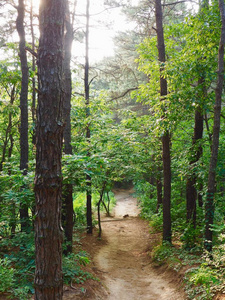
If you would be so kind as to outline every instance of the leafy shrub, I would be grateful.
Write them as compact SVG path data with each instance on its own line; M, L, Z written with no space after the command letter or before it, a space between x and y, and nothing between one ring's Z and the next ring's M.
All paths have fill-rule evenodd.
M29 234L21 232L14 235L14 237L10 239L3 239L1 242L2 249L7 249L8 254L2 253L2 258L0 258L0 292L9 292L12 299L26 300L30 298L30 294L34 293L33 283L35 267L35 258L34 233L29 233ZM67 257L63 257L63 269L64 283L70 283L73 278L78 283L82 282L86 279L91 277L90 273L82 271L82 267L89 263L89 258L85 252L80 252L77 254L71 254Z
M209 287L210 283L219 283L216 272L209 267L208 267L206 263L203 263L200 267L193 270L190 275L189 281L194 284L197 285L202 285L206 287Z
M188 270L185 277L187 285L187 292L189 299L203 300L208 299L213 299L214 295L218 292L225 290L225 284L224 286L225 278L225 236L222 232L218 237L218 245L213 247L213 253L205 252L201 259L202 263L197 267Z
M144 218L148 220L152 219L151 218L156 212L157 201L156 190L150 183L144 180L137 180L139 181L135 182L135 192L138 198L139 204L139 205L141 208L141 213L140 215Z
M9 297L14 300L15 300L15 298L19 300L29 300L30 298L30 288L27 286L23 286L19 287L14 286L12 289L12 295Z
M0 257L0 279L1 277L0 284L0 292L6 292L10 290L12 286L14 278L13 277L14 271L12 267L11 266L11 262L8 258L2 259Z
M153 261L157 262L160 266L161 265L172 255L173 251L172 247L170 243L165 242L161 245L159 245L154 248L152 252L152 255Z
M184 228L183 233L180 238L183 243L184 243L183 247L188 250L190 250L197 249L201 244L201 229L200 227L194 228L194 227L190 222L187 226L186 224L186 228Z
M81 252L77 254L72 253L66 257L63 257L63 273L64 283L69 284L70 284L73 279L77 282L75 283L81 283L85 281L85 279L92 278L92 277L89 272L84 272L81 268L81 266L83 266L87 265L90 261L86 253L85 252Z
M24 300L29 298L24 297L29 293L34 293L33 282L35 266L34 252L35 254L34 239L34 233L28 233L21 232L16 234L10 239L3 239L2 244L4 247L8 249L8 254L4 254L4 260L8 260L13 271L13 280L11 284L9 292L12 294L13 299L19 299Z
M187 292L189 299L201 299L213 299L216 289L214 287L220 283L217 272L211 268L209 267L207 263L202 263L199 267L193 268L188 271L186 275L186 280L188 280L187 291Z
M157 214L153 214L150 218L150 220L149 224L151 228L153 228L154 231L162 231L163 227L163 216L161 208Z

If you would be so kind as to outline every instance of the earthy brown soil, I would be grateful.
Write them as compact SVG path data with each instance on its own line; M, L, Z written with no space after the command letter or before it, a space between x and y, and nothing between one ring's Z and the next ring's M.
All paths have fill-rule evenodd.
M132 190L120 190L115 192L117 200L117 204L115 208L113 217L102 219L102 226L103 232L101 241L92 236L88 237L83 240L83 247L90 252L93 260L92 270L100 279L101 283L91 281L85 285L86 290L81 294L75 296L70 289L64 293L64 300L69 299L84 299L125 300L181 300L186 299L182 287L179 282L179 278L173 273L161 268L154 268L151 263L150 250L158 237L149 234L149 228L147 223L138 217L139 212L136 199L132 195Z

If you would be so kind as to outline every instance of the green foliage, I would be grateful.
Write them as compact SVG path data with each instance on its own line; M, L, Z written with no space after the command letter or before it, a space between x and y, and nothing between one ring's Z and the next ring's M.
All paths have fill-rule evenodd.
M93 278L90 273L82 271L82 266L83 266L87 265L90 261L87 255L88 254L84 252L80 252L77 254L72 253L65 257L63 257L63 273L64 283L66 284L70 284L73 280L77 283L83 283L86 279L91 278Z
M187 292L189 299L201 299L209 299L207 300L213 299L214 294L215 296L215 290L216 292L215 286L219 287L220 281L218 274L216 271L209 267L207 263L202 263L199 267L191 269L186 273L186 280L188 280Z
M183 233L180 238L180 239L183 243L183 247L188 250L196 250L200 248L201 248L202 240L203 239L199 237L202 237L201 230L203 228L196 227L198 228L194 228L193 224L189 223L184 229Z
M0 257L0 275L1 279L0 284L0 292L5 292L9 291L13 283L13 279L14 271L12 267L11 266L11 262L8 258L2 259Z
M225 175L224 163L225 152L224 125L222 121L217 175L217 193L215 197L215 224L212 229L215 236L213 254L213 260L206 256L198 257L194 255L195 251L201 251L204 222L204 209L197 207L197 225L196 229L186 223L186 203L185 196L187 179L194 174L197 178L196 187L204 198L206 192L213 120L212 110L214 105L217 56L220 28L220 19L218 5L214 0L206 10L194 16L190 16L180 23L177 18L164 27L167 63L163 63L163 75L168 81L168 95L162 98L159 94L159 80L162 63L158 61L158 54L156 37L147 37L138 47L138 69L133 60L135 43L142 38L135 35L135 31L130 34L124 33L119 40L120 55L109 59L103 68L105 73L112 74L111 79L105 78L95 70L99 80L92 81L91 99L90 116L86 118L85 98L81 96L73 98L71 115L73 155L63 155L63 182L74 184L74 208L76 216L76 226L85 228L86 220L86 194L87 188L86 175L91 175L92 181L93 207L99 200L99 194L105 185L105 192L110 191L114 182L133 179L141 210L141 216L149 220L151 227L158 231L162 230L162 209L156 213L157 199L156 179L162 180L161 136L168 129L171 134L172 183L171 209L173 236L184 244L177 249L166 243L154 249L153 254L154 261L160 264L167 263L174 269L178 270L183 265L201 264L188 274L190 286L193 290L192 299L210 299L215 285L223 290L225 253L224 244L224 181ZM34 255L34 243L33 232L29 235L20 233L19 210L21 204L28 204L31 219L34 202L33 182L34 178L34 168L32 161L28 173L25 177L19 169L19 96L21 75L18 57L14 56L0 62L0 153L3 170L0 175L0 236L1 240L0 267L0 291L10 291L14 298L26 299L28 293L33 293ZM83 252L63 258L64 281L70 283L74 276L77 283L90 276L82 271L81 265L88 263L89 259ZM203 110L206 126L201 144L203 151L201 159L190 165L198 144L193 147L192 142L194 123L194 113L199 108ZM130 98L130 92L125 95L126 102L116 98L129 88L135 87L141 82L138 89ZM8 42L9 53L17 53L18 44ZM8 155L10 148L10 133L13 138L13 155ZM130 51L124 51L124 41L130 41ZM87 142L86 137L87 125L91 131L91 138ZM14 225L16 233L9 240ZM77 85L76 90L83 92L83 87ZM36 75L30 70L30 78ZM221 115L225 114L223 106ZM33 155L31 146L30 157Z
M153 214L150 218L149 227L150 225L150 230L153 230L153 232L162 232L163 226L163 215L162 208L160 208L157 214Z
M165 26L165 40L167 56L167 62L163 64L164 70L163 76L167 79L168 87L168 95L160 100L159 90L160 62L158 62L157 43L156 37L146 38L138 47L139 57L138 61L140 70L148 76L149 82L140 86L137 96L138 101L149 104L150 106L151 117L153 120L153 129L159 137L165 129L174 131L178 123L189 115L198 106L204 106L204 109L209 110L214 98L214 94L213 90L207 93L207 101L205 101L204 88L207 90L213 85L216 78L216 64L217 52L219 41L219 31L220 24L217 6L214 5L209 8L207 13L200 15L187 18L183 23ZM199 83L200 76L204 76L204 85ZM205 44L205 39L207 35L209 43Z
M34 173L33 171L28 172L26 177L19 168L11 163L5 163L4 169L1 173L0 179L1 191L1 197L0 206L1 212L0 217L0 221L2 224L0 231L1 236L7 236L11 233L10 230L13 223L18 231L19 220L18 218L20 205L26 204L30 210L30 219L31 217L31 212L33 208L34 204L34 193L33 189Z
M28 233L18 233L12 238L6 239L6 238L1 241L0 264L0 274L1 278L0 285L0 292L8 292L12 299L19 299L23 300L30 299L30 295L34 293L33 281L34 277L35 265L34 233L26 234ZM73 279L77 283L81 283L88 279L94 277L89 273L82 270L82 267L87 265L90 261L88 254L82 251L75 254L73 253L66 257L63 257L63 276L65 284L70 284Z
M74 195L74 199L73 204L75 215L76 216L75 223L76 228L86 228L86 193L82 192L79 192ZM97 211L97 204L99 200L100 195L96 190L92 195L93 212L96 213ZM115 206L116 202L116 200L113 193L108 191L109 195L110 203L109 208L110 210ZM103 199L107 207L108 207L108 198L105 192L103 198ZM104 207L102 203L101 205L101 210L105 211L104 210ZM95 225L95 221L93 221L93 225ZM107 186L106 189L107 191Z
M195 284L197 289L200 288L198 284L203 286L205 292L211 300L217 291L225 291L224 281L225 283L225 242L224 225L220 227L220 231L222 231L218 236L217 244L213 248L213 254L205 252L202 258L203 262L198 269L191 273L190 281ZM202 283L198 282L202 280ZM219 225L217 229L219 230ZM198 299L203 299L202 297Z
M153 249L152 254L153 261L160 265L164 264L168 259L168 258L172 256L173 252L173 251L172 247L170 243L165 242L161 245L157 246Z
M4 292L9 291L13 299L16 297L16 299L24 299L24 300L29 298L28 294L34 292L33 283L34 272L35 268L34 251L34 234L32 233L28 234L24 233L17 233L13 238L3 239L2 244L3 253L1 253L2 261L6 261L10 267L13 276L10 285L7 289L1 291Z
M207 266L206 262L205 264L203 264L198 268L190 273L190 279L189 277L190 282L196 285L202 285L206 288L207 287L209 287L210 283L217 283L218 281L216 272Z
M156 192L154 187L148 182L144 180L139 180L135 182L135 192L138 198L139 204L139 205L141 208L141 216L146 219L150 220L154 215L156 211L156 207L157 203L156 198Z

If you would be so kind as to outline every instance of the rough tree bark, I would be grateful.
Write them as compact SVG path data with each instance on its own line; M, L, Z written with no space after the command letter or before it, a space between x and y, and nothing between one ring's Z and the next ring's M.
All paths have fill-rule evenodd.
M19 44L19 55L21 64L22 78L21 82L20 103L21 118L20 129L20 170L23 170L23 174L26 175L28 166L28 154L29 150L28 141L28 92L29 72L27 63L26 46L24 23L25 7L24 0L19 0L17 8L18 14L16 22L16 26L18 34L20 39ZM28 206L24 203L20 203L20 210L21 230L24 231L28 230L29 226L29 221Z
M170 146L170 133L166 129L162 137L162 146L163 168L163 181L164 179L163 186L164 187L163 194L163 241L171 242L171 214L170 210L171 202L171 169ZM165 50L164 36L163 25L163 20L162 7L161 0L155 0L155 11L156 23L157 41L158 55L158 59L161 65L160 70L160 74L164 68L164 62L166 61ZM162 98L167 95L167 82L166 78L161 75L160 78L160 94Z
M216 170L218 154L219 143L220 125L221 105L221 101L224 82L224 57L225 35L225 9L224 0L219 0L219 6L222 24L221 30L221 34L218 53L218 75L216 88L215 93L214 119L213 134L211 155L210 162L208 180L207 193L205 207L205 236L204 247L207 251L211 252L213 243L213 236L212 227L214 219L214 196L216 189Z
M62 90L63 76L63 50L64 28L64 0L46 0L41 2L39 15L40 25L40 35L37 66L38 64L38 96L37 119L36 144L36 163L35 186L36 209L35 226L36 267L35 274L35 300L61 300L63 292L62 265L62 245L63 233L61 225L61 208L62 186L61 160L62 152L63 124L62 112L63 112Z

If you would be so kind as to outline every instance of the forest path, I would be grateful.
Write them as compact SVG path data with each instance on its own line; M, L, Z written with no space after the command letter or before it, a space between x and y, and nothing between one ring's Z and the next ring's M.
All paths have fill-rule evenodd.
M107 243L99 249L98 253L94 257L94 262L99 271L103 273L103 283L109 293L103 299L112 300L181 300L185 299L184 293L178 290L174 282L174 278L171 274L166 272L162 274L152 267L150 258L148 257L149 245L151 243L148 225L145 221L141 220L138 216L139 212L137 205L137 200L132 195L132 190L118 190L114 193L117 200L113 218L104 218L102 221L103 239L107 240Z

